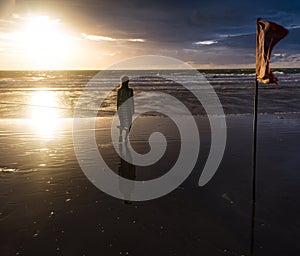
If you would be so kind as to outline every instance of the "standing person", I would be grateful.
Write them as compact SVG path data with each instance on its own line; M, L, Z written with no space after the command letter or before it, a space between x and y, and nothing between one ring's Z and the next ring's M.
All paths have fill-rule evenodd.
M120 132L119 141L122 141L122 132L124 129L126 133L125 137L125 140L127 140L129 132L131 128L132 119L132 115L134 114L134 112L133 89L129 88L128 86L129 82L129 78L126 76L122 76L120 79L120 86L117 90L117 106L118 114L120 122L120 127L119 125Z

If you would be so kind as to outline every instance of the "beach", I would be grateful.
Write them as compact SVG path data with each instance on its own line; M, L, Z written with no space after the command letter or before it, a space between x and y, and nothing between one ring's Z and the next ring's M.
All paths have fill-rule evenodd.
M164 197L150 201L127 204L100 191L90 183L77 164L72 145L71 120L65 120L65 129L60 130L55 141L41 140L32 134L23 132L24 126L21 121L1 122L1 145L12 145L8 147L1 147L1 165L14 166L13 161L19 160L19 169L1 169L1 249L4 255L55 255L93 255L97 254L112 255L150 255L156 253L168 255L193 255L197 253L208 255L248 255L249 249L251 214L251 187L252 117L227 117L228 139L224 158L214 178L205 187L198 187L198 180L209 150L209 139L202 139L200 157L190 177L176 190ZM268 115L259 117L259 129L257 179L257 212L255 230L255 246L257 255L292 255L298 251L297 245L299 225L298 219L299 211L298 201L300 192L297 183L299 179L297 154L299 134L299 115ZM147 131L156 127L150 126L149 122L164 125L166 121L164 117L143 117L141 123L147 122ZM142 132L137 126L137 132L132 135L132 142L141 143ZM199 117L200 134L208 134L208 125L200 126L206 121ZM117 157L110 154L110 160L116 168L121 162ZM99 122L98 129L104 131L109 127L107 122ZM112 145L106 145L104 151L110 152ZM171 142L176 145L178 140L170 138ZM151 171L147 170L145 176L151 176ZM11 132L12 125L15 132Z
M207 74L219 96L226 114L227 138L224 156L214 177L203 188L197 185L208 156L211 144L211 133L208 118L194 105L188 105L191 109L199 131L201 144L198 160L189 177L176 189L163 197L152 200L128 203L104 193L92 184L81 169L74 152L72 132L73 125L72 108L82 89L75 90L74 82L70 82L69 89L61 86L63 79L49 77L31 84L30 90L17 88L12 89L2 83L2 103L0 126L0 219L1 255L189 255L249 255L251 230L253 118L252 111L253 87L251 74L244 75L240 83L231 80L236 74L227 77L224 73ZM290 74L285 86L278 90L268 87L261 90L259 102L257 154L256 207L254 242L255 255L299 255L300 224L298 220L300 212L299 164L300 116L298 112L298 85L293 92L294 74ZM129 139L135 151L145 154L150 150L148 140L150 134L158 131L165 135L168 146L163 158L153 166L135 166L135 180L148 180L156 178L167 172L177 159L181 141L173 123L166 116L150 114L138 117L132 127ZM122 162L111 142L111 125L114 96L102 107L107 115L96 117L95 132L98 148L109 167L118 174ZM136 81L132 81L135 91L159 89L159 84L148 84L150 79L143 79L139 88ZM33 99L26 109L21 104L10 108L9 102L16 102L29 96ZM54 99L43 106L33 96L36 92L41 98L46 91L48 99ZM182 97L180 88L167 87L163 86L163 91ZM39 116L38 107L52 119L49 124ZM40 90L52 79L53 83L48 90ZM81 86L95 73L82 79ZM60 109L53 105L58 97ZM38 122L37 117L44 121L45 126ZM119 145L125 148L125 141Z

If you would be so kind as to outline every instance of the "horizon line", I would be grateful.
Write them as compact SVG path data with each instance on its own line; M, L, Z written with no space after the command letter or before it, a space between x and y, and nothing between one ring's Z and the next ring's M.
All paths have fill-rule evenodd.
M142 70L184 70L186 69L178 68L167 68L163 69L159 68L141 69L130 69L132 68L124 69L93 69L95 68L90 69L86 68L81 68L83 69L0 69L0 71L33 71L38 72L61 71L128 71L126 70L130 71L137 70L135 71ZM255 70L255 67L218 67L214 68L210 67L206 67L202 68L195 68L195 70L224 70L228 69L235 70L240 70L244 69L249 70ZM272 67L272 70L277 69L300 69L300 65L299 67Z

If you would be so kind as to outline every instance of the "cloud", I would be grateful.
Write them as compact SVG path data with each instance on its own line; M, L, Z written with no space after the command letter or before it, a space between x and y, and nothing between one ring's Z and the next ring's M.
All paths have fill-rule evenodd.
M81 36L85 39L93 41L99 41L116 42L133 42L144 43L145 41L144 39L138 38L137 38L119 39L105 36L97 35L89 35L85 33L81 33Z
M206 41L201 41L195 42L192 44L199 45L208 45L217 44L218 42L214 40L208 40Z
M88 35L84 33L81 33L82 37L85 39L87 39L93 41L116 41L116 39L110 37L95 35Z
M146 41L143 39L138 38L136 39L127 39L127 41L132 42L141 42L142 43ZM126 40L126 39L125 38L125 40Z
M120 52L103 52L102 55L105 56L110 56L111 57L116 55Z

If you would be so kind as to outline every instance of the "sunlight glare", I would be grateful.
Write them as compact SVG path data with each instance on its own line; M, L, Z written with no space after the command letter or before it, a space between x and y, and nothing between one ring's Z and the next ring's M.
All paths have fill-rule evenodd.
M33 94L30 100L29 114L31 119L31 123L37 134L43 138L53 139L56 131L58 129L59 117L58 102L55 93L47 91L38 91Z

